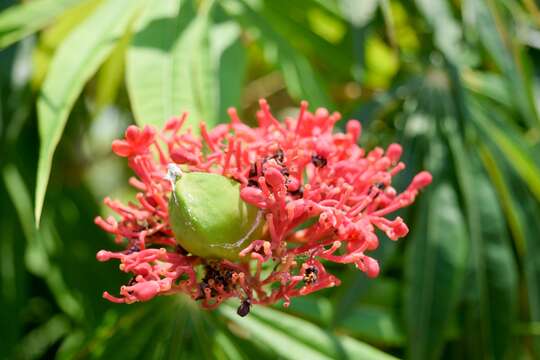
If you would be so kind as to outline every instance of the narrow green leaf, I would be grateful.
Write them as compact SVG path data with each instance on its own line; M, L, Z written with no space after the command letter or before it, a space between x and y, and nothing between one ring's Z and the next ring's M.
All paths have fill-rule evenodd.
M242 354L240 349L235 346L235 345L229 338L224 331L218 331L216 335L216 344L220 351L225 354L225 359L237 360L238 359L246 359Z
M50 350L52 346L69 332L70 328L69 320L63 313L52 317L44 324L25 335L16 348L15 357L21 359L41 359L45 357L46 353Z
M332 303L328 298L312 295L314 296L308 296L295 298L291 303L287 310L290 313L296 315L323 326L329 326L334 315L332 307ZM282 304L277 304L275 308L280 308Z
M485 357L496 359L506 359L510 354L511 330L517 319L516 307L517 303L517 269L509 242L508 235L503 217L493 189L483 174L475 174L475 200L480 210L480 220L482 248L475 250L481 251L482 260L476 260L477 272L484 271L484 275L476 278L486 282L478 287L482 292L477 304L473 304L473 313L476 317L485 312L487 316L477 319L484 324L486 338L485 343L490 347L484 350ZM474 346L478 349L478 344L476 340ZM474 332L477 337L479 332ZM479 312L479 308L484 310Z
M305 358L311 356L322 358L377 359L391 360L393 357L371 346L349 337L336 335L317 326L307 321L267 307L255 307L247 318L239 318L233 307L226 303L220 310L225 316L243 326L261 341L267 342L279 355L289 359ZM312 354L302 353L304 347Z
M526 67L526 61L518 44L513 39L511 33L512 29L510 23L513 20L505 18L499 8L501 4L493 0L465 0L463 3L463 13L466 14L465 19L469 21L469 27L475 29L469 33L479 34L481 42L506 78L512 94L512 100L520 111L522 117L530 126L538 128L540 121L536 108L532 87L529 78L533 75L525 73Z
M24 180L15 166L11 164L7 164L2 170L3 179L5 183L7 191L15 207L16 212L21 223L21 227L26 238L30 238L34 236L34 229L31 200L30 196L25 185Z
M54 233L53 226L50 221L45 222L44 226L38 231L33 225L34 221L31 209L31 201L29 193L17 169L13 165L8 165L4 170L3 174L9 196L14 204L18 216L21 222L22 229L27 241L25 257L26 267L33 274L44 278L48 286L55 297L58 304L63 311L71 316L75 319L81 319L83 312L81 305L74 297L64 280L62 272L58 265L51 261L50 256Z
M434 40L435 44L444 55L456 65L463 65L465 62L465 52L463 48L462 35L462 30L458 21L453 17L452 13L451 4L445 0L415 0L416 5L434 30Z
M0 49L5 47L41 29L51 23L55 18L59 16L65 11L71 7L83 1L84 0L39 0L35 1L25 2L23 4L13 6L5 10L0 13Z
M442 350L445 332L448 326L450 316L456 305L462 285L467 255L467 245L466 224L460 209L455 191L448 183L440 182L431 185L427 192L423 194L420 200L420 223L416 223L407 255L406 268L407 285L405 296L405 313L408 333L409 355L411 359L424 359L437 358Z
M3 183L0 178L0 200L3 204L0 208L0 226L2 230L2 239L0 243L0 317L3 323L11 325L0 328L0 336L3 345L0 349L0 358L12 358L13 349L24 330L24 325L20 320L21 315L29 302L31 278L26 270L24 262L24 251L25 247L24 232L21 225L33 227L30 197L26 191L21 197L27 197L27 201L21 201L20 196L17 192L21 187L23 180L15 167L11 164L5 164L2 169ZM29 222L17 215L26 212L29 217ZM16 205L16 212L12 207Z
M103 4L88 18L71 33L56 52L40 93L37 106L38 110L39 132L41 143L37 174L35 208L35 214L36 224L39 224L47 185L50 174L54 152L59 142L71 109L73 105L89 78L94 74L126 30L130 22L143 2L142 0L110 0Z
M493 146L488 147L484 146L480 151L487 170L501 199L506 216L509 220L510 227L523 263L526 285L530 320L538 322L540 318L540 245L537 238L540 233L540 206L530 195L523 183L512 171L506 163L499 160L500 156L499 151ZM531 333L534 337L534 350L537 358L540 354L540 335Z
M480 106L475 102L471 102L472 119L481 131L484 136L486 142L494 142L506 158L508 162L522 178L536 198L540 200L540 167L535 163L534 159L529 150L526 146L526 142L510 125L506 124L498 119L498 114L488 109L484 106Z
M151 124L161 127L170 117L179 115L186 111L190 113L187 124L196 125L203 120L211 125L216 122L217 94L216 79L210 54L209 35L209 14L211 3L206 3L198 12L193 0L173 0L169 1L153 0L147 8L141 28L134 36L127 55L127 80L128 90L136 121L140 124Z
M261 321L251 314L244 318L240 318L233 307L224 305L219 308L219 312L227 318L235 322L247 331L254 341L258 341L262 342L268 346L277 354L281 357L287 359L298 359L302 358L317 359L330 359L330 357L316 350L292 337L288 334ZM280 319L274 319L276 323Z
M474 71L467 70L469 71L463 71L461 75L464 83L468 89L479 95L487 97L502 104L506 107L513 107L511 90L508 87L503 77L493 73Z
M475 339L473 343L468 341L469 337L465 335L465 341L469 346L467 352L469 356L477 358L504 358L509 344L510 329L516 315L514 294L516 290L517 272L509 242L509 236L496 196L480 166L475 153L466 153L465 146L457 130L457 122L453 117L446 119L443 125L445 134L451 150L457 177L463 196L471 242L471 256L469 260L469 285L465 294L468 307L466 312L466 328Z
M495 192L479 165L475 154L467 154L457 132L448 127L447 137L453 156L457 174L464 199L471 241L470 273L471 277L466 294L467 308L465 312L466 326L469 336L465 336L468 356L474 358L482 358L505 359L509 355L512 326L517 319L517 268L514 260L504 219Z
M368 124L373 121L379 119L393 108L400 104L405 99L413 94L417 93L421 87L423 79L419 77L412 76L404 82L400 82L386 91L375 94L374 96L367 101L363 103L353 112L352 116L353 118L362 119L364 124Z

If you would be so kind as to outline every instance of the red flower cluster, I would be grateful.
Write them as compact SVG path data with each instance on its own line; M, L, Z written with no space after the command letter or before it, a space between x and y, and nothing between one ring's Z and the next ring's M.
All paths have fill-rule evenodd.
M242 122L233 108L228 111L232 122L219 125L210 131L201 122L199 138L190 129L180 131L188 114L169 120L161 133L148 126L141 130L133 125L128 128L124 140L115 140L112 146L114 152L127 159L137 178L130 178L131 185L138 189L137 202L124 205L106 197L105 202L121 219L96 217L95 223L115 235L117 243L126 245L126 250L117 252L101 250L97 255L99 262L114 258L121 261L120 270L133 274L132 280L120 289L120 298L105 292L104 297L119 304L146 301L156 296L183 292L200 301L203 307L211 308L232 297L240 298L239 315L246 315L251 304L270 304L283 298L287 306L291 298L340 284L340 280L327 272L322 260L340 263L351 263L372 278L379 274L379 262L365 254L378 247L377 228L393 240L406 236L408 228L400 217L390 220L383 216L412 204L419 190L432 182L429 172L420 172L403 193L398 194L391 184L392 178L406 166L399 161L402 151L401 145L391 144L386 151L378 147L367 153L356 144L362 130L359 122L351 119L346 126L346 133L333 133L334 126L341 116L319 107L313 114L307 111L308 104L302 101L298 118L286 118L283 124L274 118L266 101L261 100L257 117L259 126L253 129ZM180 164L192 171L217 173L236 180L241 184L241 198L262 210L266 221L264 235L240 251L240 256L251 261L232 262L224 259L205 259L188 253L177 243L171 230L168 213L168 201L171 194L171 183L166 175L170 163Z

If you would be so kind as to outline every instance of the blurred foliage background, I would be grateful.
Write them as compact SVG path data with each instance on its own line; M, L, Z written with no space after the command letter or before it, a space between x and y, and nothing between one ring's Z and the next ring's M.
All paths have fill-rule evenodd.
M140 0L0 0L0 358L117 359L151 358L220 359L285 358L393 359L525 359L540 358L540 6L533 0ZM415 206L402 213L413 232L397 244L384 239L376 257L381 260L382 275L372 281L353 268L332 267L344 281L342 286L293 301L290 309L256 307L247 318L237 317L234 303L209 313L180 297L160 298L149 303L120 306L101 299L102 290L115 290L125 280L113 263L97 263L95 252L114 247L112 240L92 223L95 215L107 213L100 200L106 195L126 199L133 195L126 183L130 173L124 162L111 153L110 144L131 123L160 125L169 117L188 109L192 124L202 119L213 125L226 120L226 108L236 105L245 119L253 119L258 98L265 97L280 114L295 112L300 99L341 112L345 118L360 118L365 130L360 143L368 149L396 141L404 144L407 170L398 177L398 187L405 186L417 170L428 168L435 178Z

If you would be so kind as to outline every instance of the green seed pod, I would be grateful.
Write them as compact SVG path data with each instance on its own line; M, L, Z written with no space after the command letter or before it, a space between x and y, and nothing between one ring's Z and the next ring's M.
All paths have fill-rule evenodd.
M176 183L174 191L169 201L169 211L170 223L177 242L185 249L191 253L205 258L239 260L238 253L253 241L261 236L264 222L262 212L257 208L244 202L240 197L240 183L217 174L193 172L195 173L184 173Z

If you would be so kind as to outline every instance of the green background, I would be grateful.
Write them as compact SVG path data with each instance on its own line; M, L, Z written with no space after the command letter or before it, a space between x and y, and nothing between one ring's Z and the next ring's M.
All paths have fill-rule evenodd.
M0 0L0 358L119 359L276 359L332 358L347 359L525 359L540 358L540 5L534 0L199 0L39 0L19 2ZM213 312L202 311L181 296L161 298L148 303L122 306L101 299L102 290L114 291L127 280L114 263L98 263L94 256L99 249L115 247L111 238L92 223L95 216L109 214L100 201L107 195L126 200L134 195L126 183L130 173L124 160L113 155L109 146L130 123L161 125L169 117L189 110L192 125L203 119L211 125L227 121L226 108L236 106L244 120L253 123L258 98L266 97L279 118L296 111L300 100L309 100L311 111L321 105L363 122L361 145L369 149L395 142L403 144L407 169L394 180L402 190L418 170L429 169L435 180L411 208L400 212L411 228L410 236L396 243L383 239L375 257L380 259L382 274L373 280L351 267L329 266L343 281L342 286L294 300L290 308L257 306L247 318L235 316L236 303L226 304Z

